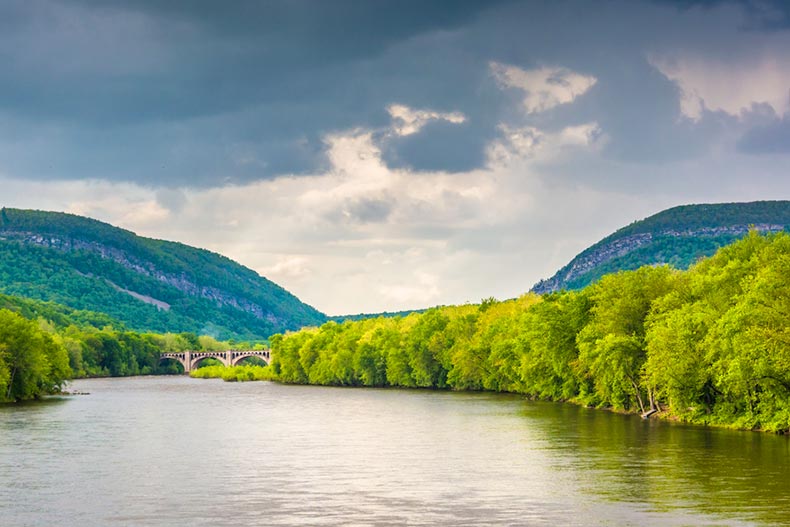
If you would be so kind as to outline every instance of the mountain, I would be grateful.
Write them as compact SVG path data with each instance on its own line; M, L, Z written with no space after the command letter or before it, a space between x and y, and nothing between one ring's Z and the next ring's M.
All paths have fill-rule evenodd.
M751 228L763 232L775 232L787 230L790 225L790 201L757 201L759 202L687 205L671 208L622 228L579 254L553 276L536 284L531 290L537 294L567 289L579 289L597 280L605 274L619 271L636 269L644 265L668 264L679 269L685 269L702 257L711 256L719 248L745 236Z
M131 232L102 222L72 214L4 208L0 212L0 293L54 302L74 309L104 313L134 330L164 332L191 332L210 335L223 339L263 339L274 333L323 323L328 317L298 299L286 290L249 269L219 254L178 243L141 237Z

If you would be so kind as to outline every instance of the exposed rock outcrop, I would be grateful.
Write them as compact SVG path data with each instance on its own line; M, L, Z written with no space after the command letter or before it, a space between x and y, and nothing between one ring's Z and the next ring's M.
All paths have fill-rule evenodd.
M777 223L726 225L714 227L707 227L669 228L656 231L631 234L622 236L612 235L582 252L550 278L542 280L533 286L531 291L540 294L568 289L570 284L587 274L593 273L595 269L615 259L626 255L641 248L649 246L654 240L667 237L682 238L709 238L730 236L737 237L745 236L751 228L763 233L779 232L785 230L786 225ZM652 261L645 264L658 265L668 263L668 261Z
M83 251L94 253L105 259L113 261L132 271L154 278L190 296L203 298L210 300L219 306L228 306L251 314L260 319L265 319L275 324L279 320L274 314L265 310L259 305L214 286L197 284L185 276L165 272L157 268L154 263L141 260L116 247L74 237L47 236L32 232L5 230L2 236L7 240L15 240L25 244L42 246L66 252ZM150 302L160 308L169 310L170 305L162 301ZM148 296L134 291L134 297L142 301ZM130 291L112 283L114 287L129 293Z

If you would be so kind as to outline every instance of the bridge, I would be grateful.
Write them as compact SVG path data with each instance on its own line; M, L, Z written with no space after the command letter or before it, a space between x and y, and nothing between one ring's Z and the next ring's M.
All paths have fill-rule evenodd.
M241 361L249 357L258 357L268 364L270 363L270 349L262 350L237 350L215 351L188 351L168 353L162 353L159 360L175 360L182 364L186 374L196 368L199 362L206 359L211 358L218 360L227 367L235 366Z

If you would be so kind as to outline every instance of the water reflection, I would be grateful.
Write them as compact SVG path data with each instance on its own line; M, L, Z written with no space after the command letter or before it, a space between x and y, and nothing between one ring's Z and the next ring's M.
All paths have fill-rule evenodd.
M783 512L787 510L788 440L783 437L686 427L559 404L532 403L515 396L417 391L322 388L255 383L235 384L179 378L98 379L75 383L75 389L93 394L40 404L0 408L0 516L4 525L300 525L673 525L790 524Z
M584 492L600 496L608 501L642 504L650 511L683 511L715 515L724 519L759 522L771 525L790 525L786 512L790 509L790 489L787 484L790 473L790 443L786 436L782 436L697 427L655 420L646 421L634 416L625 416L567 405L529 403L523 413L532 425L538 427L544 434L557 438L546 445L555 453L554 467L561 472L574 474L580 489Z

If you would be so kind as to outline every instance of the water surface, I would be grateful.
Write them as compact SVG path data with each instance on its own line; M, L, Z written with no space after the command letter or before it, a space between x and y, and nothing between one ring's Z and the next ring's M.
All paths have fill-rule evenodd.
M69 388L91 393L34 404L0 407L0 524L9 526L370 525L790 525L790 444L786 437L683 426L561 404L528 402L517 396L423 391L327 388L266 383L229 383L180 377L79 380Z

